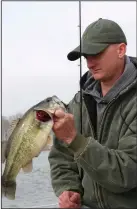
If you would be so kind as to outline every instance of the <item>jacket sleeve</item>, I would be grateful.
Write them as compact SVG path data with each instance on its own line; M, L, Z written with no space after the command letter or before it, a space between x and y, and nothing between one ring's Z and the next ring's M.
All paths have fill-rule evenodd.
M49 160L51 177L51 181L53 189L57 197L64 191L74 191L80 193L82 197L83 191L83 189L81 183L79 172L76 162L75 160L74 162L74 155L64 146L63 146L59 143L57 138L54 138L54 145L53 145L48 158Z
M64 147L64 143L59 140L54 136L53 145L49 154L49 158L48 156L50 167L51 177L51 181L53 189L56 195L57 196L58 196L64 191L75 191L80 193L82 197L83 193L83 188L81 182L81 178L82 173L80 169L77 167L77 163L74 159L74 155L72 151L65 146ZM73 103L75 99L72 99L68 105L67 108L68 112L72 112L73 107ZM79 109L80 108L77 108L77 112ZM79 114L78 111L77 114Z
M133 188L137 187L137 118L135 118L130 125L131 129L128 128L126 133L119 141L119 145L117 150L111 149L107 147L103 146L96 140L90 137L86 138L82 135L78 134L74 140L70 145L66 145L74 152L74 158L77 163L86 171L89 177L93 179L103 187L112 192L117 193L121 193L132 189Z

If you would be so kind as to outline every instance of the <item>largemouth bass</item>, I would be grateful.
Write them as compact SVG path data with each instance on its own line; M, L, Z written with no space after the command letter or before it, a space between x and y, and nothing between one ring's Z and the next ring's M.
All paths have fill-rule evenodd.
M2 195L6 196L9 199L15 199L16 187L16 178L22 167L24 172L31 172L33 168L32 163L33 158L38 156L45 148L49 144L51 144L51 136L53 124L53 114L57 108L61 108L66 111L64 103L60 99L55 96L46 99L37 104L29 109L22 117L15 121L15 119L11 124L11 133L8 140L2 143L2 162L5 163L5 168L2 177Z

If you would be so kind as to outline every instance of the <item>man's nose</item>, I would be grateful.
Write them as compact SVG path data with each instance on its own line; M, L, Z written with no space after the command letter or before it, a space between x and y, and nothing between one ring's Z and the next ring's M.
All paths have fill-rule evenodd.
M86 59L87 61L87 67L90 69L94 67L95 65L95 63L94 58L90 58L92 57Z

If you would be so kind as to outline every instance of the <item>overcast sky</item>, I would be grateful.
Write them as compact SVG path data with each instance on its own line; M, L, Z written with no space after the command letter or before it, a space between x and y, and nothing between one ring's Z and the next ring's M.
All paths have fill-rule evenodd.
M68 103L79 89L79 60L74 62L67 60L67 55L71 50L79 45L79 28L77 27L79 23L78 2L20 2L14 1L16 2L2 2L2 33L3 37L2 44L2 59L3 63L2 70L2 115L9 116L26 110L41 100L49 96L56 95L65 102ZM117 2L104 2L89 2L82 2L82 33L90 23L101 17L110 19L116 21L123 29L126 35L128 42L128 47L127 54L131 56L136 56L136 2L125 1ZM82 60L83 66L83 73L87 71L86 65L84 60Z

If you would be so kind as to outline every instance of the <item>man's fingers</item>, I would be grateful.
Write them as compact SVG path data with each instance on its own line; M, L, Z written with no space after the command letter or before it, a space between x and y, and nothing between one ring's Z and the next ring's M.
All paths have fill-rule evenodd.
M57 109L56 111L55 109L54 115L55 119L58 118L63 118L65 116L65 112L61 109Z
M76 193L75 193L70 197L70 201L73 202L79 203L80 201L80 195Z
M73 208L74 209L75 208L80 209L81 208L80 205L73 203L60 203L59 206L59 208Z
M59 207L62 208L80 208L80 195L81 194L70 191L65 191L60 195L59 200Z
M62 119L64 118L60 119L60 121L54 121L53 127L53 131L58 130L61 128L63 123L64 123L64 119Z
M59 197L60 202L61 201L64 200L65 201L69 200L70 194L69 196L69 191L64 191Z
M59 203L59 208L80 208L80 204L75 203L70 201L71 200L59 200L58 205Z

